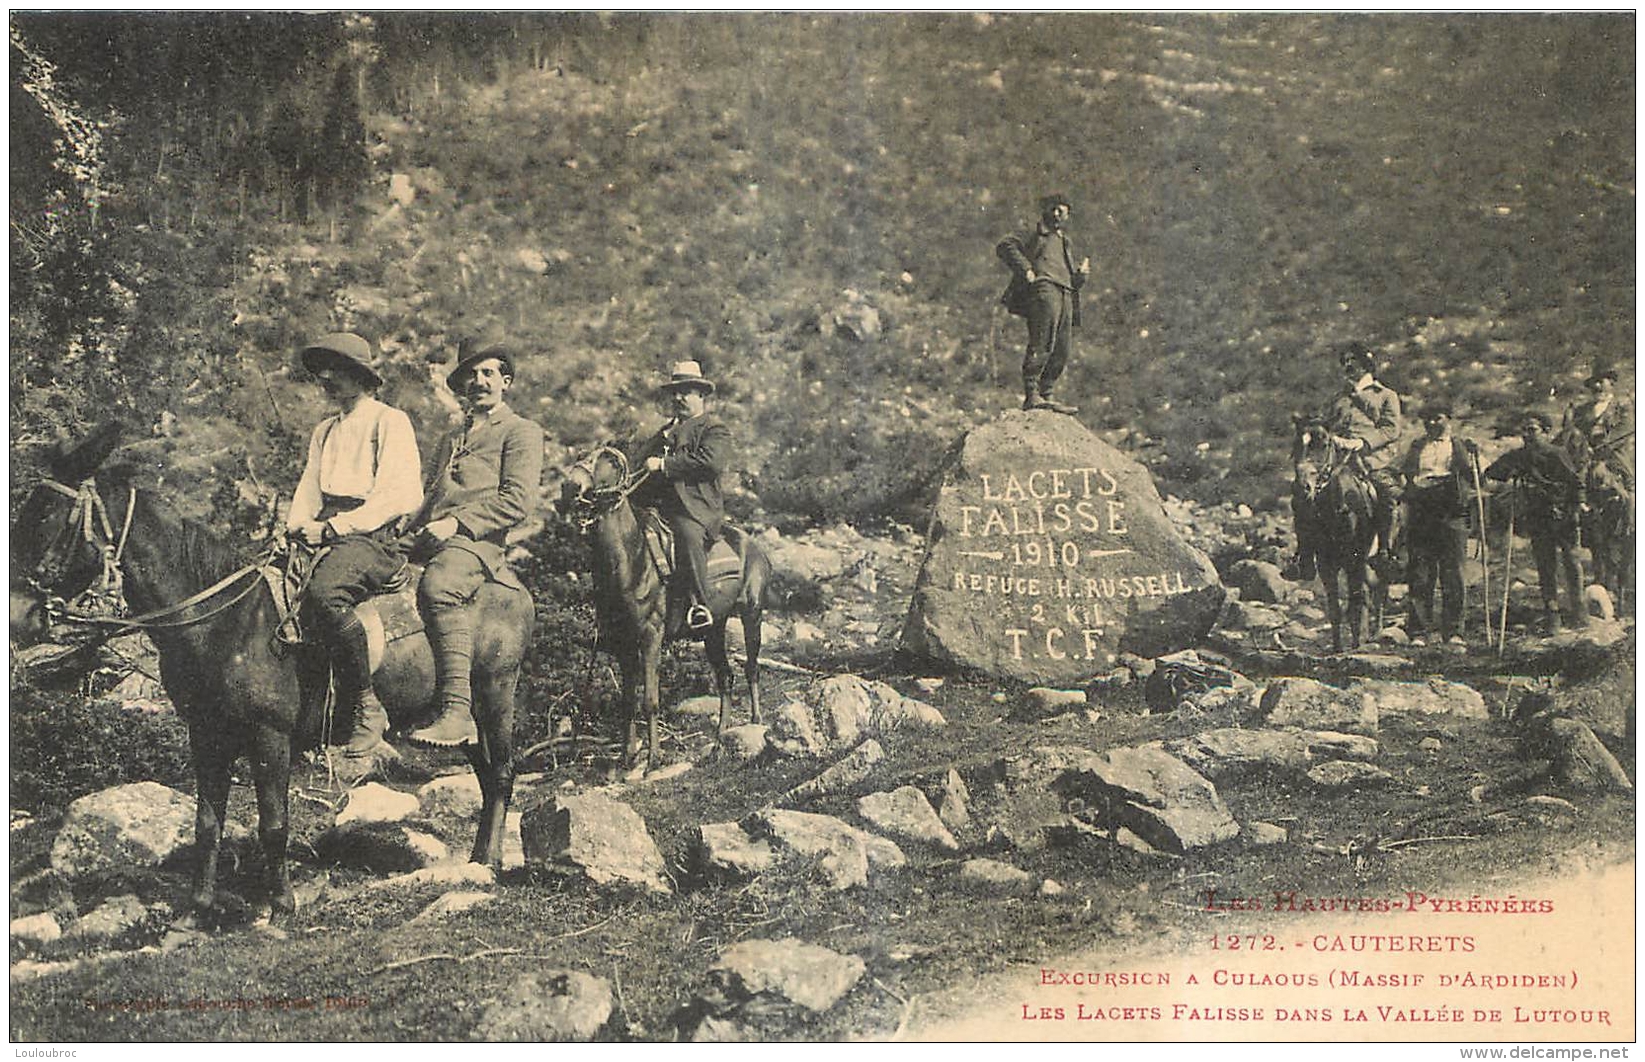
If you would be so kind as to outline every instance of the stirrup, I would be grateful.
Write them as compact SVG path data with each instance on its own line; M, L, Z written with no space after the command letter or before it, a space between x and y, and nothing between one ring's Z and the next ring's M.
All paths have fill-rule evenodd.
M705 605L697 604L691 606L687 612L686 620L688 628L694 630L703 630L713 626L714 620L711 612Z

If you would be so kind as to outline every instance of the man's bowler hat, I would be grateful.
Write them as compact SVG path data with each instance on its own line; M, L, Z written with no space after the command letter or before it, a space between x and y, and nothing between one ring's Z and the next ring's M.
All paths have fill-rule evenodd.
M487 359L497 359L501 364L503 373L511 378L515 374L513 354L509 347L495 343L479 347L472 352L462 355L453 369L446 377L447 386L453 391L458 390L466 373L476 364Z
M668 391L696 388L711 394L716 390L715 384L703 375L700 364L695 361L680 361L673 365L670 380L660 386Z
M372 388L381 387L384 379L372 364L373 357L370 343L357 334L344 332L325 335L307 345L300 353L301 364L309 372L317 375L326 368L340 368L354 374Z

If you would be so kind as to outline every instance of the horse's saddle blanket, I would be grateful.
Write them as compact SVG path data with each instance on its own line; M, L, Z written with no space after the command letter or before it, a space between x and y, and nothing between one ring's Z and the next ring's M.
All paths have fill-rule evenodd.
M389 644L424 631L424 625L417 607L417 590L422 571L422 567L408 564L385 591L356 606L355 613L366 630L370 668L374 672L382 665ZM262 573L271 590L282 618L277 637L286 644L309 644L310 640L301 628L297 606L306 575L275 566L264 566Z
M646 511L644 525L648 548L664 578L671 579L678 567L675 556L673 532L664 519L654 512ZM741 534L735 529L727 527L722 538L713 543L707 554L709 583L741 577L742 558L729 540Z

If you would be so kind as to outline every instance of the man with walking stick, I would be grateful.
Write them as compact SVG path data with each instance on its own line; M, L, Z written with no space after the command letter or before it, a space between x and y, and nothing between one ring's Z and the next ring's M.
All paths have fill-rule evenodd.
M1011 314L1026 318L1027 342L1022 368L1025 410L1044 410L1072 416L1079 408L1054 401L1051 396L1069 357L1072 345L1071 330L1081 324L1079 293L1090 275L1090 258L1076 259L1065 230L1072 210L1069 200L1058 193L1040 199L1040 220L1032 229L1005 237L995 248L998 256L1012 272L1011 280L1000 300Z
M1558 601L1558 576L1562 571L1568 594L1565 620L1576 626L1586 626L1587 619L1580 565L1576 555L1579 516L1585 504L1583 482L1566 451L1546 439L1552 425L1548 415L1531 410L1520 417L1522 445L1495 461L1484 473L1486 479L1514 482L1525 529L1530 536L1543 605L1545 634L1555 634L1561 629L1561 616Z
M1426 633L1434 629L1432 610L1436 577L1442 592L1442 610L1438 633L1446 644L1460 646L1464 593L1462 570L1467 540L1468 481L1471 477L1478 446L1452 434L1450 405L1438 401L1425 404L1420 413L1426 434L1410 447L1399 469L1406 481L1409 610L1406 629L1413 645L1423 645Z

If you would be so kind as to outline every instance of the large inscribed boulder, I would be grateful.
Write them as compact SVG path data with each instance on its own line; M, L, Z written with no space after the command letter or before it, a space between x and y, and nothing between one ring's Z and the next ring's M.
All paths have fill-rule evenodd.
M1035 684L1070 685L1110 671L1122 652L1151 657L1192 646L1211 629L1226 595L1211 561L1184 540L1167 516L1148 471L1069 417L1035 411L1010 413L965 435L948 455L927 538L927 549L902 637L903 647L917 655Z

